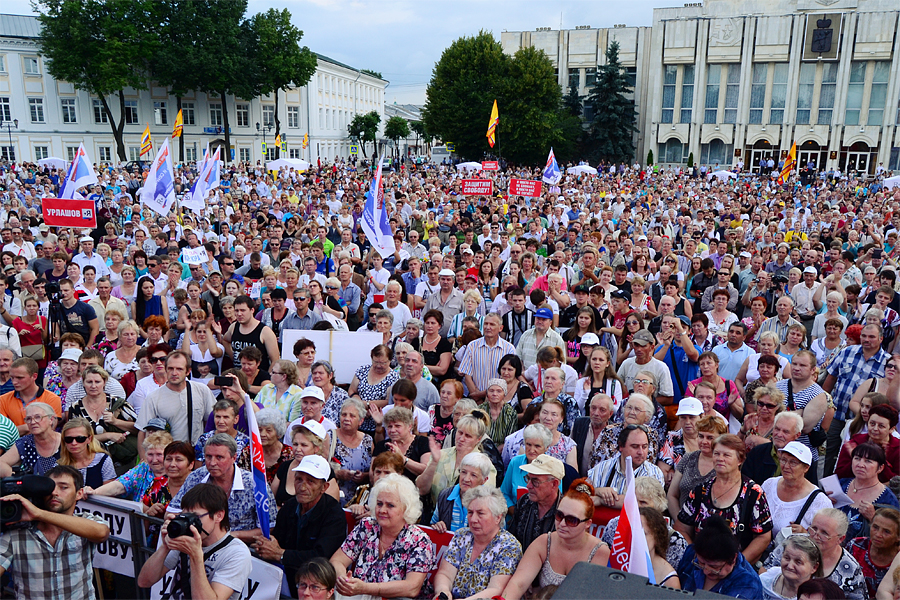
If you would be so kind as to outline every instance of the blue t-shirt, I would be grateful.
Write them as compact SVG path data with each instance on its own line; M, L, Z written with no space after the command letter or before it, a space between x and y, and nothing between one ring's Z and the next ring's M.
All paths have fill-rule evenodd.
M739 551L736 556L736 562L731 573L708 591L735 598L758 599L763 597L763 589L758 574ZM705 578L703 570L697 568L692 564L695 558L695 553L693 545L687 547L677 570L683 590L689 592L703 589Z
M688 382L693 380L699 377L699 366L697 362L689 360L683 348L673 343L666 355L663 361L669 369L672 381L673 395L673 404L677 405L684 395ZM673 368L673 359L678 371L678 377L676 377ZM698 352L701 352L700 348L695 346ZM662 347L660 346L655 349L657 351ZM679 385L679 376L682 386Z

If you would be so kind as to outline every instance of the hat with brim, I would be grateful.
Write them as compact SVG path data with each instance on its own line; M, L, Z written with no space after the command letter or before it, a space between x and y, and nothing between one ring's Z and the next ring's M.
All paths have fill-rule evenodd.
M676 416L688 415L691 416L701 416L704 412L703 407L701 402L695 398L691 397L685 397L679 402Z
M559 459L544 454L542 454L537 457L529 464L520 465L521 470L529 474L536 475L548 475L559 480L563 479L565 475L565 469L563 464Z
M651 345L655 344L655 340L652 334L646 329L643 329L638 331L633 335L632 340L632 345Z
M301 391L300 398L314 398L324 403L325 401L324 394L322 389L316 386L308 386Z
M808 466L810 466L812 462L812 454L810 449L802 443L797 441L792 441L784 446L781 451L790 454Z
M600 344L600 341L597 335L590 332L583 335L580 344L582 346L595 346Z
M329 477L331 470L328 463L323 457L316 455L311 455L303 457L298 466L293 469L294 472L302 472L320 480L327 481Z

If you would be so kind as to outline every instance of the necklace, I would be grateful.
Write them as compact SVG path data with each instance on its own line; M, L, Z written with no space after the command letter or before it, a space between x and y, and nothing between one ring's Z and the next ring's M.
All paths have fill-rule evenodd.
M735 483L729 486L726 490L721 493L717 495L713 494L713 499L714 503L718 503L720 499L734 488L737 484L741 482L740 477Z
M438 334L434 340L430 341L429 342L428 337L427 335L423 336L423 344L428 345L430 345L436 343L440 340L440 335Z
M880 482L876 482L876 483L869 486L863 487L861 488L857 487L856 483L856 479L854 479L853 492L854 493L856 493L861 490L864 490L872 488L880 484Z

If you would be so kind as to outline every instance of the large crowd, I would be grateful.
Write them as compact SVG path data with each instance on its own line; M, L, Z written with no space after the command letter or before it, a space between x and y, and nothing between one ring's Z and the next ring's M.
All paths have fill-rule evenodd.
M402 163L382 175L393 245L382 257L360 226L375 168L363 161L334 160L302 173L243 163L225 167L202 213L177 207L163 216L140 204L144 173L100 164L99 183L80 192L96 204L97 229L54 228L43 222L40 199L56 195L65 173L28 164L0 166L0 452L0 475L47 474L57 485L46 509L21 498L29 526L0 534L0 572L10 572L20 599L55 590L71 600L94 597L89 551L110 533L74 504L79 497L114 496L140 502L148 516L165 518L149 532L155 551L136 577L147 588L173 570L172 597L239 598L254 556L282 567L294 598L549 598L578 561L607 566L631 468L654 579L660 585L742 598L900 599L900 335L900 188L885 189L880 166L875 177L804 167L782 184L777 167L767 172L601 165L598 174L565 174L535 199L506 195L511 178L541 179L540 169L508 167L476 175L494 181L492 196L461 195L464 173L451 165ZM367 332L377 343L349 381L342 381L303 331ZM264 537L257 509L248 418L259 423L272 534ZM179 201L197 175L194 164L175 168L175 190ZM425 527L454 534L440 559Z

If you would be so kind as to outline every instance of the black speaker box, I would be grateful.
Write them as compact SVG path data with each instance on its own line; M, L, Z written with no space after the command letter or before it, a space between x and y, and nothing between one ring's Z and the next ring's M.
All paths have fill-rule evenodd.
M704 591L698 591L694 593L652 585L647 578L613 569L584 562L577 564L567 576L554 595L552 600L583 600L587 599L632 600L677 600L687 598L729 598L722 595Z

